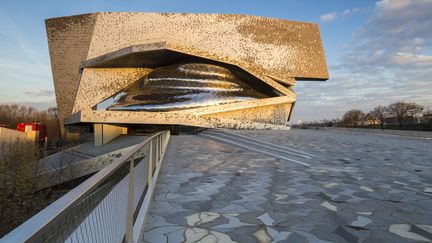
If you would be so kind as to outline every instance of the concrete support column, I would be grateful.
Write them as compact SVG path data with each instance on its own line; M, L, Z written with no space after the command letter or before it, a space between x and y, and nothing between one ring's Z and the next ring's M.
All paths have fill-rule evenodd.
M118 126L109 124L94 124L94 140L95 146L101 146L111 141L120 135L125 134L127 134L127 127Z

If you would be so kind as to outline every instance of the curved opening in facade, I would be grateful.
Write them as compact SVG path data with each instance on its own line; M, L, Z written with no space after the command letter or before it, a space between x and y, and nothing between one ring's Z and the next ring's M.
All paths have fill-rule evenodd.
M255 99L261 99L281 96L282 94L266 83L240 68L236 66L207 59L182 54L182 59L176 52L176 58L171 60L175 63L164 62L162 66L154 67L152 72L142 77L129 86L101 102L94 108L98 110L125 111L137 111L160 112L174 111L212 106L232 103ZM146 64L138 67L148 67ZM104 65L99 65L96 67L104 67ZM110 61L111 65L115 61Z
M273 97L276 95L270 90L258 90L246 81L241 80L233 71L219 65L203 63L181 63L155 68L150 74L143 77L110 99L111 103L105 102L106 110L137 111L169 111L203 107L238 102L247 100Z

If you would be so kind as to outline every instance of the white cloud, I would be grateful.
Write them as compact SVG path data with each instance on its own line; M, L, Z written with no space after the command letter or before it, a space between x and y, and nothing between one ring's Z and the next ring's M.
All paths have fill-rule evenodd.
M320 16L320 20L323 22L327 22L332 21L339 17L343 17L348 16L350 15L358 12L362 10L359 8L353 8L351 9L346 9L339 13L337 12L332 12L324 14Z
M320 20L324 22L332 21L332 20L336 19L337 15L336 12L330 12L332 13L327 13L320 16Z
M342 16L347 16L355 13L360 11L362 9L358 8L354 8L350 9L346 9L343 11L341 13Z
M430 65L432 66L432 56L428 55L417 55L409 53L399 52L397 53L391 57L393 63L402 65L411 64L419 66Z
M53 90L43 89L38 89L40 90L25 91L25 95L26 94L33 97L54 97L54 92Z
M387 105L399 100L403 100L427 104L432 104L432 41L432 0L383 0L376 3L374 13L360 29L354 33L354 42L345 44L337 63L329 67L330 75L330 81L321 83L299 83L296 89L299 94L293 119L310 120L328 119L339 117L346 111L351 108L361 109L367 112L375 106L380 105Z
M427 56L432 50L432 45L431 41L432 37L432 0L401 0L395 1L387 0L383 0L376 3L375 13L361 29L356 32L357 42L354 46L350 55L355 54L357 57L356 63L363 63L372 56L375 52L379 51L382 57L372 64L386 67L390 65L399 64L406 64L406 62L401 62L401 57L404 61L409 57L413 64L416 60L423 63L428 60Z
M413 44L417 45L421 45L425 43L425 39L421 38L416 38L413 40Z

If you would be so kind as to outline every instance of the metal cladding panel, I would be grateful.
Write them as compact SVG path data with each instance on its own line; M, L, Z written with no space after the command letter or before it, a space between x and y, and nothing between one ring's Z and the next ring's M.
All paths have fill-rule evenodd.
M90 109L101 101L109 97L119 90L124 88L131 84L144 75L149 73L152 69L140 68L87 68L83 70L80 85L76 96L76 100L73 109L73 113L83 110Z
M82 61L86 59L92 36L97 16L97 14L86 14L62 18L57 18L46 20L46 25L49 48L51 63L55 89L57 105L59 110L61 120L63 120L71 114L75 101L81 77L79 67Z
M88 60L128 46L156 42L161 40L166 41L168 47L189 54L223 62L231 63L250 71L267 75L279 80L287 80L291 78L328 80L328 73L318 25L316 24L297 22L279 19L242 15L218 14L189 14L167 13L124 13L120 12L108 13L99 13L88 55Z
M155 68L144 66L133 66L133 59L125 61L124 68L121 59L115 60L111 54L117 55L132 48L132 53L140 53L139 49L143 44L147 48L170 50L174 53L180 53L221 63L232 64L253 75L277 90L284 96L295 97L294 93L285 86L295 85L295 79L328 80L328 73L318 25L314 24L245 15L213 14L142 13L102 12L100 13L88 14L50 19L46 20L46 24L57 103L62 121L73 114L87 109L107 96L116 92L137 77L117 85L114 77L104 77L104 72L112 74L130 68ZM98 79L83 80L83 64L104 57L110 57L114 65L112 71L97 72ZM136 72L125 71L125 76ZM163 60L164 55L155 57ZM103 92L99 95L91 95L99 92ZM102 85L98 82L108 82Z

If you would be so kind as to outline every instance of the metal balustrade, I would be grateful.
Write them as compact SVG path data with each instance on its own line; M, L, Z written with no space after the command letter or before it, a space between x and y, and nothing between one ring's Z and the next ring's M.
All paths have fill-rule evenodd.
M154 188L155 180L170 137L169 131L164 131L152 135L126 154L115 160L109 165L91 177L18 227L0 240L2 242L101 242L105 243L112 242L136 242L140 240L146 212L149 206L152 192Z

